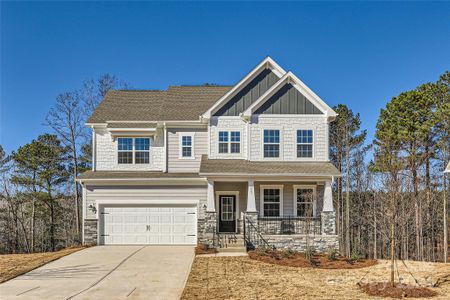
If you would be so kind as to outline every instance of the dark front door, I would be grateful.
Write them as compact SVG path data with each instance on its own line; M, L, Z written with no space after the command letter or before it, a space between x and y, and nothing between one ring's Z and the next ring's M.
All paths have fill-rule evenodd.
M232 195L219 195L219 232L236 232L236 196Z

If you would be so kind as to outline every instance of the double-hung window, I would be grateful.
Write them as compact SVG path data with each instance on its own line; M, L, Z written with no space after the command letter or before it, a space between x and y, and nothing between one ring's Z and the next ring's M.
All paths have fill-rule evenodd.
M118 164L149 164L150 160L150 138L118 138Z
M296 215L299 217L313 217L315 213L315 188L313 187L297 186L299 187L295 187L295 197Z
M138 164L149 164L150 140L149 138L135 138L135 163Z
M262 196L261 203L262 207L263 217L277 217L281 216L282 206L282 187L273 187L269 186L265 187L261 186L261 198Z
M224 153L240 153L240 144L241 138L240 131L219 131L218 140L218 152L223 154Z
M297 157L300 158L312 158L313 156L313 131L311 130L297 130Z
M180 139L180 157L183 158L192 158L194 157L193 144L193 136L192 134L190 135L182 135Z
M266 158L276 158L280 157L280 130L266 129L268 130L264 130L264 144L263 149L265 159Z

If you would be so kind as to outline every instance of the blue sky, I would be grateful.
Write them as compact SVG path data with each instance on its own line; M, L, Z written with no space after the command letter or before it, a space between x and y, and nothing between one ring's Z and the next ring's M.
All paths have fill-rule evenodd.
M49 129L42 125L44 118L58 93L79 88L83 80L108 72L114 74L137 89L165 89L168 85L213 83L234 84L268 54L287 70L291 70L331 106L343 103L362 115L363 127L367 128L372 139L379 111L391 97L425 82L434 81L446 70L450 69L450 2L392 2L370 2L242 3L196 2L190 3L110 2L1 2L1 70L0 143L8 152L31 140Z

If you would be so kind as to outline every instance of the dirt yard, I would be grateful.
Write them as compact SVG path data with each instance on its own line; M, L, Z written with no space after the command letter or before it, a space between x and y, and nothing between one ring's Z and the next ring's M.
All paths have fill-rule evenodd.
M30 271L50 262L62 257L80 250L85 248L83 247L74 247L65 249L55 252L50 252L27 254L16 254L0 255L0 283L11 279L25 273Z
M342 270L328 270L313 268L288 267L261 262L245 257L196 257L187 283L183 294L182 299L384 299L369 296L360 290L356 283L360 282L365 283L371 281L386 281L389 277L389 263L385 260L374 266L360 269ZM429 289L438 292L437 296L429 299L450 299L450 264L414 262L410 261L405 263L421 285L428 286L435 284L438 279L447 277L447 281L442 283L437 287ZM402 283L415 284L414 280L402 263L398 262L397 280L399 273Z

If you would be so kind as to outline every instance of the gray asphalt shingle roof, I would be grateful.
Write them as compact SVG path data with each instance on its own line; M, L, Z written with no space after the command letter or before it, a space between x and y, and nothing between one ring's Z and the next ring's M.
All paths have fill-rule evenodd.
M104 123L108 121L165 121L198 120L199 116L217 101L222 96L231 89L231 86L170 86L167 91L149 90L129 90L111 91L107 93L105 97L88 120L88 123Z
M221 175L237 175L241 174L245 175L296 175L319 176L325 175L328 176L341 176L340 172L337 169L331 162L276 162L268 161L260 162L235 159L209 159L207 155L203 155L200 167L200 175L214 174Z

